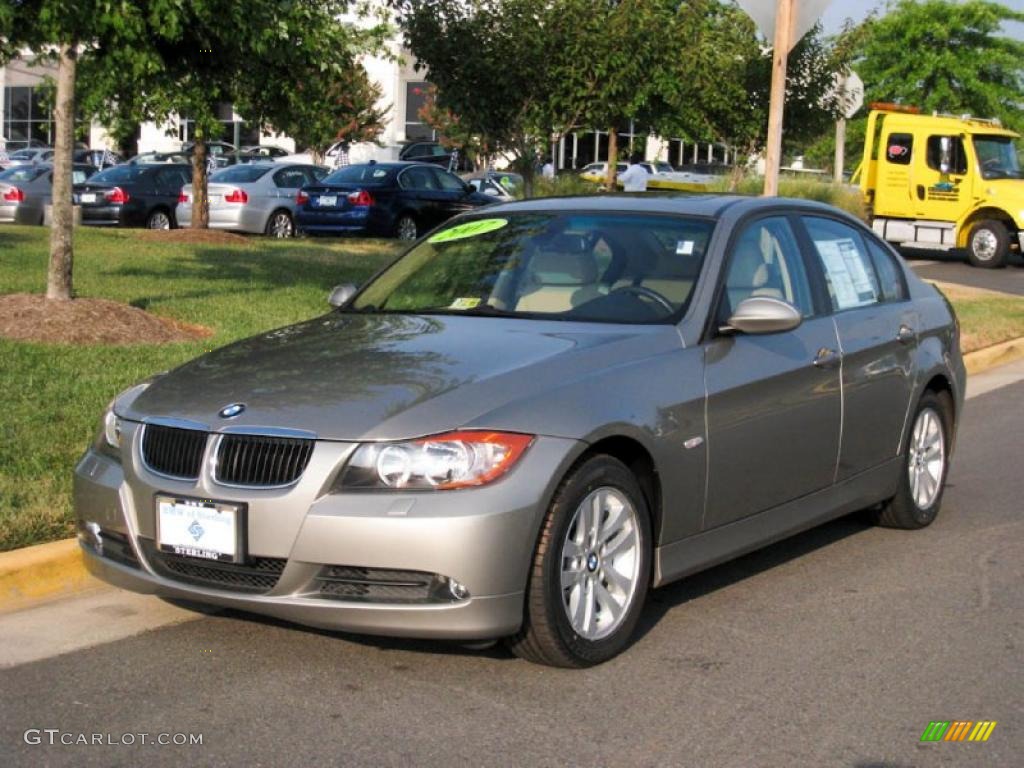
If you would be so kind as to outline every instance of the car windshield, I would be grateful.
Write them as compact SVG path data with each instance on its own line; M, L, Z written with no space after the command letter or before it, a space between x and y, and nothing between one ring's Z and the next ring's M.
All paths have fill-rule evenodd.
M100 172L91 177L91 181L102 183L105 182L122 183L134 180L147 170L143 167L122 165L113 167Z
M1024 178L1021 168L1021 151L1008 136L974 136L974 142L979 164L983 178L988 179L1010 178L1017 179Z
M361 291L346 311L515 316L601 322L634 323L662 322L677 315L688 305L714 224L706 219L649 214L565 212L546 214L515 214L460 220L420 242Z
M15 167L0 173L0 181L9 182L28 182L33 180L38 176L42 174L47 169L42 169L30 167Z
M394 178L394 168L375 164L367 164L365 165L353 165L345 166L335 171L321 181L325 184L346 184L355 183L380 185L388 183Z
M247 164L234 166L215 172L209 178L209 182L238 183L246 183L255 181L268 173L273 168L272 166Z

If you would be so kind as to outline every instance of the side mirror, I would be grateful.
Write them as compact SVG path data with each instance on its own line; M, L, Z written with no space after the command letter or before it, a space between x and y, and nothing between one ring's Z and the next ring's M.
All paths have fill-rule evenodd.
M357 288L354 284L348 283L344 283L336 286L329 295L328 301L331 306L337 308L346 304L357 292Z
M766 334L793 330L802 323L802 315L794 306L782 300L769 297L751 297L740 302L732 316L728 319L727 325L719 329L726 332L735 331L750 334Z

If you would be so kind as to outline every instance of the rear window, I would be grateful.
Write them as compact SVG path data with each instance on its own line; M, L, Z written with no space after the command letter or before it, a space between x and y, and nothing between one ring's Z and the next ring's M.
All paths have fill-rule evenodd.
M254 182L272 170L273 166L251 165L236 165L216 172L211 175L209 180L212 182L243 183Z
M375 165L354 165L346 166L330 174L322 180L324 184L347 183L359 183L381 185L389 182L393 179L395 170L393 167Z
M0 173L0 181L11 182L28 182L33 180L42 174L47 169L43 169L31 167L16 167Z
M136 180L147 170L143 167L121 165L123 166L116 166L100 172L91 177L91 181L100 182L122 183Z

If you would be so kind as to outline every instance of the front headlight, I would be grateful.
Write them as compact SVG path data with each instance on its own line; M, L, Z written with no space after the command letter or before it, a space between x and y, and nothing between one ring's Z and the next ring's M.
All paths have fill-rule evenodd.
M341 474L338 489L370 489L447 490L488 484L508 472L532 443L534 436L515 433L476 431L458 431L411 441L363 444L359 446Z
M107 446L116 450L120 450L121 441L122 425L121 420L114 411L113 407L115 401L111 401L104 416L103 433L104 440Z
M105 410L94 445L96 449L114 458L120 458L120 453L122 433L122 419L116 414L115 407L120 403L123 407L129 404L149 386L160 374L127 388L110 401Z

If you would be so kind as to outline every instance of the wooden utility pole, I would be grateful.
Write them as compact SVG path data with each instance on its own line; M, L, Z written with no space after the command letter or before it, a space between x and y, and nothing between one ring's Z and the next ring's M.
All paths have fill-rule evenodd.
M795 4L795 0L777 0L777 5L773 51L773 59L766 151L763 196L775 196L778 192L778 179L781 162L783 118L786 84L786 74L788 54L792 45L793 20Z

